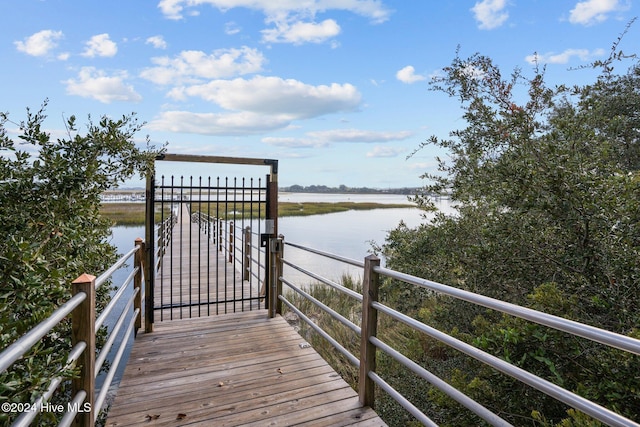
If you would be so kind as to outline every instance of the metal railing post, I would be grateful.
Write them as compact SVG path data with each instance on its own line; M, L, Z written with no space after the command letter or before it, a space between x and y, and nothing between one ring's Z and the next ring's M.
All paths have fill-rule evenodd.
M145 333L151 333L153 330L154 314L154 296L155 264L155 246L154 237L155 217L154 212L155 190L155 177L152 172L147 175L145 208L146 214L145 246L146 258L144 275L145 279L145 319L144 323Z
M139 289L134 299L134 311L139 310L138 314L136 317L134 333L136 336L138 331L142 326L142 289L141 289L144 265L145 251L145 241L141 238L137 238L135 241L135 246L137 246L139 250L135 253L134 262L134 267L138 270L134 277L134 290Z
M72 395L74 396L81 390L86 391L85 403L89 404L88 411L80 412L75 419L75 425L85 427L94 426L95 384L95 361L96 345L95 322L95 277L84 273L72 283L72 294L85 293L87 296L83 302L72 311L72 347L81 342L86 342L86 347L76 364L80 369L79 377L72 379Z
M243 281L250 281L251 255L251 226L246 226L244 230L244 236L243 240L244 244L244 252L243 273Z
M283 294L283 284L281 278L283 275L283 269L284 247L284 235L279 235L277 240L279 245L279 247L275 258L276 266L275 270L276 274L275 280L276 282L276 286L275 305L276 313L282 315L282 302L279 297Z
M233 263L234 257L234 228L235 226L233 221L229 222L228 244L229 251L228 256L228 261L229 263Z
M380 266L380 259L374 255L370 255L365 258L363 285L363 290L360 357L359 380L358 388L359 392L359 399L362 406L374 407L375 397L375 383L369 376L369 372L375 372L376 366L376 347L370 342L370 338L376 336L377 332L377 311L372 306L372 302L378 301L379 281L379 276L374 270L374 268Z

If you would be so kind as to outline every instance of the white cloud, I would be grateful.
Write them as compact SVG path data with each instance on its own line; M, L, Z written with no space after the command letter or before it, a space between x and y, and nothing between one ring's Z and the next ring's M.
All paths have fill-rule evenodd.
M265 137L261 141L271 145L292 148L299 148L322 147L327 146L333 143L376 143L393 141L405 139L413 135L413 133L408 131L373 131L357 129L335 129L331 130L307 132L305 137L300 138L288 137ZM389 154L392 152L398 153L402 150L385 150L381 148L374 148L373 152L378 154L379 158L383 152Z
M386 158L391 157L395 157L404 151L402 148L391 147L375 146L373 150L367 153L365 157L376 158L381 157Z
M275 146L285 147L290 148L310 148L323 147L328 145L328 143L324 141L314 139L304 138L282 137L266 137L262 139L262 142Z
M381 23L389 19L391 11L383 6L382 0L344 0L340 1L330 0L316 0L312 1L294 0L281 0L277 1L271 0L160 0L158 7L165 16L170 19L182 19L185 7L196 7L202 5L209 5L223 11L238 7L247 8L263 12L266 16L268 21L280 20L283 16L289 16L294 15L312 17L317 13L329 10L340 10L349 11L368 18L375 23Z
M482 0L481 2L477 2L471 10L474 14L475 18L479 23L479 28L488 30L496 28L502 25L508 18L508 13L503 11L507 5L506 0Z
M608 13L626 8L620 4L619 0L585 0L577 3L575 7L570 12L570 22L576 24L589 25L606 20Z
M115 42L111 41L107 33L97 35L93 36L86 44L85 50L81 55L88 57L94 57L98 56L105 57L110 57L114 56L117 52L117 46Z
M314 43L321 43L336 36L340 33L341 29L335 20L331 19L327 19L320 23L306 22L297 22L290 24L283 22L276 24L276 28L263 30L263 41L271 43L291 43L297 45L309 42Z
M332 130L309 132L308 135L314 138L329 142L356 142L371 143L401 140L411 137L413 133L409 131L399 131L395 132L385 131L386 132L355 129L336 129Z
M79 73L77 79L70 79L62 82L66 84L68 94L72 95L76 95L97 100L104 103L110 103L114 101L135 102L141 101L142 97L134 90L133 86L125 84L127 77L127 73L123 71L110 76L101 70L98 70L93 67L83 67Z
M403 68L396 73L396 78L404 83L410 84L427 79L425 76L415 74L415 70L413 66L410 65Z
M336 84L315 86L306 84L296 80L273 77L256 76L249 80L240 78L229 80L214 80L205 84L174 88L169 94L176 99L184 99L188 96L201 98L219 105L227 110L248 111L270 115L278 115L283 114L296 119L304 119L342 111L353 111L358 107L361 101L361 95L352 84Z
M262 12L265 17L265 23L274 27L263 30L263 41L269 43L289 43L300 44L309 42L319 43L332 38L340 33L340 27L334 19L328 19L316 24L315 19L317 14L330 10L347 11L369 18L373 24L379 24L389 19L391 11L384 6L381 0L280 0L276 1L272 0L160 0L158 6L163 14L169 19L179 20L184 18L185 9L208 5L224 12L230 9L242 7ZM225 30L236 32L235 24ZM331 47L336 48L339 44L332 42Z
M158 35L147 38L145 43L147 44L151 44L154 48L161 49L165 49L167 48L167 44L163 37L159 35Z
M154 130L224 136L258 134L286 127L290 122L290 118L285 116L273 116L257 114L250 112L228 113L197 113L185 111L168 111L160 114L158 118L148 123L148 128Z
M557 54L555 53L538 54L530 55L525 58L526 61L532 64L537 63L544 64L542 63L553 64L566 64L574 57L578 58L582 61L588 61L595 57L601 56L605 54L604 49L597 49L593 51L589 51L588 49L568 49L563 52Z
M225 33L229 35L234 35L240 33L242 29L241 28L238 24L233 21L232 21L225 23Z
M14 43L18 51L20 51L32 56L44 56L46 55L57 46L57 41L63 37L62 31L42 30L24 39L24 41L15 41Z
M158 66L145 69L139 75L157 84L165 85L197 82L201 79L214 79L259 72L266 61L262 53L255 49L245 46L241 48L223 49L217 50L209 55L201 51L183 51L177 56L173 58L165 57L152 58L152 62Z
M219 113L197 113L185 111L168 111L163 113L149 125L152 129L176 132L185 132L212 135L243 135L264 133L270 131L290 127L294 120L306 119L340 111L354 110L360 103L360 95L351 84L334 84L327 86L312 86L293 80L285 80L275 77L256 76L250 80L239 78L232 80L214 80L206 84L174 88L169 94L177 99L184 99L190 96L197 96L218 105L227 111ZM300 146L300 142L273 139L266 142L275 145ZM308 141L304 144L322 144L322 142Z

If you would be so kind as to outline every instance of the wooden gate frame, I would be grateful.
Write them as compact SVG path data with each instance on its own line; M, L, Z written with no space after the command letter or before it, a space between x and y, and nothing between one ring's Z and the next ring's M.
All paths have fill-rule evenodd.
M267 189L268 197L266 203L266 221L272 220L272 225L262 237L262 245L266 245L268 250L269 240L278 236L277 216L278 208L278 160L274 159L244 158L238 157L208 156L166 153L156 157L155 161L164 161L201 163L270 166L270 172L267 176ZM155 162L147 176L146 183L145 230L146 249L145 288L145 332L152 332L154 320L154 283L155 277L154 260L155 246L154 237L155 219L154 215L155 183ZM270 285L267 289L267 304L271 306L271 301L277 301L277 296L272 294ZM269 275L270 269L268 264L271 257L267 256L267 264L265 270L265 283L270 283Z

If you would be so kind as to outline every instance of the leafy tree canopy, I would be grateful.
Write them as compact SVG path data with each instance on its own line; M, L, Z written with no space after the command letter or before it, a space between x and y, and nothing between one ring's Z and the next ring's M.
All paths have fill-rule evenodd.
M620 38L613 46L609 59L591 64L602 71L594 83L582 86L547 86L544 67L534 68L531 78L517 69L506 77L490 58L477 54L465 59L458 55L431 87L459 100L466 126L451 132L449 138L433 137L423 144L445 148L449 158L439 160L439 173L423 175L431 181L417 198L422 207L434 209L429 194L449 192L458 209L457 216L436 215L434 220L413 230L402 225L390 233L382 249L389 267L631 336L640 337L640 154L640 65L636 58L619 52ZM640 422L640 393L640 360L582 340L443 298L405 288L393 281L385 284L385 296L425 321ZM446 363L425 360L435 371L516 424L583 425L581 415L500 375L491 373L459 355L445 352ZM460 408L432 393L442 421L457 425L474 424ZM633 64L621 74L615 68L624 59Z
M50 314L70 297L71 282L83 273L97 274L103 271L115 261L117 250L108 243L111 223L99 215L100 193L115 187L136 173L145 174L155 156L161 151L149 145L140 149L133 139L142 126L132 114L116 120L104 116L96 123L90 119L85 132L80 132L72 115L66 122L66 138L54 139L43 129L46 103L36 112L27 109L26 121L11 122L7 113L0 114L0 233L3 237L0 241L0 348L5 348ZM0 376L0 401L32 402L64 364L70 347L69 322L64 322L29 354ZM9 135L9 123L20 129L15 142ZM103 304L109 286L103 286L98 297L99 304ZM4 423L10 414L0 414L0 423ZM54 416L46 413L42 417Z

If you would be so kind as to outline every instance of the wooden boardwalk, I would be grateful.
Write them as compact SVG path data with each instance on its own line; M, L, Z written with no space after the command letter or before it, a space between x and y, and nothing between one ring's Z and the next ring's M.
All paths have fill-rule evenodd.
M241 273L233 264L228 262L228 245L222 253L215 242L209 240L209 236L201 231L198 224L192 221L186 206L183 202L178 212L177 222L173 228L172 237L161 260L161 268L156 274L154 284L154 307L163 309L155 311L155 322L161 321L195 317L264 308L264 299L259 299L260 289L255 280L252 286L248 281L244 281Z
M385 426L384 422L369 408L360 407L356 392L308 345L281 316L269 319L265 310L156 323L154 333L138 334L115 400L110 410L106 426L298 426Z
M163 268L158 272L154 287L155 307L172 301L190 305L161 311L156 310L153 333L139 333L135 341L114 401L109 411L106 426L331 426L385 426L373 410L360 407L357 394L303 339L282 317L268 318L267 310L258 308L257 302L227 302L243 295L257 297L257 289L247 290L248 284L216 249L189 216L183 204L170 244L162 260ZM202 305L193 303L217 303L222 304Z

